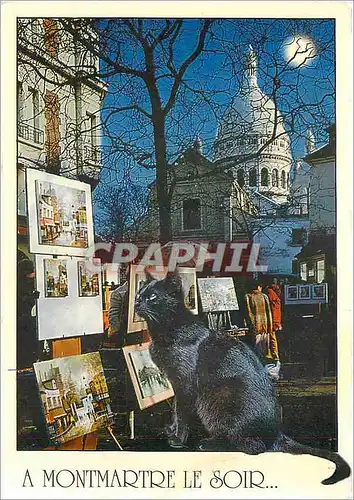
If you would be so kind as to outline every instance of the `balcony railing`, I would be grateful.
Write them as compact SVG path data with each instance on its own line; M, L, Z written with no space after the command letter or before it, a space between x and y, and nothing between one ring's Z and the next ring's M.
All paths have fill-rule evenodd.
M37 144L44 144L44 135L43 131L27 124L18 124L18 136L28 141L30 141Z

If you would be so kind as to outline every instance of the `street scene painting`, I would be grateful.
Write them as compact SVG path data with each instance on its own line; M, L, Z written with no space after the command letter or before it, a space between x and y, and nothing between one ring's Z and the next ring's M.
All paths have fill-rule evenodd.
M169 398L174 395L172 387L169 381L166 377L159 369L152 360L149 351L149 343L144 343L139 345L125 346L123 350L129 372L139 404L140 408L143 409L156 403Z
M44 259L45 289L45 297L68 297L68 277L67 264L66 260L56 259Z
M238 310L239 308L238 302L232 277L222 277L220 278L198 278L198 287L201 300L202 306L204 312L215 312L233 310Z
M110 398L107 385L102 366L101 358L98 352L58 358L52 360L34 363L34 368L49 438L56 444L61 444L94 431L102 427L107 426L112 422L113 416L110 405Z
M99 278L98 271L92 270L89 264L86 260L83 260L78 262L79 291L79 297L91 297L99 295Z
M185 306L190 312L194 314L198 314L198 306L197 295L196 276L196 272L194 268L185 268L181 267L176 270L181 279L182 283L182 290L184 301Z
M38 234L39 240L39 244L69 247L73 247L88 248L87 207L86 195L85 191L45 181L36 180L37 208L39 230Z

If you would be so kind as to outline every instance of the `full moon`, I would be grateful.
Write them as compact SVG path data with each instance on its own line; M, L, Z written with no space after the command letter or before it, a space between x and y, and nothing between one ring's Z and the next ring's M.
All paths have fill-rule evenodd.
M286 61L293 66L299 67L300 66L305 66L309 65L317 54L316 47L314 41L310 38L305 36L297 35L290 38L284 43L284 54Z

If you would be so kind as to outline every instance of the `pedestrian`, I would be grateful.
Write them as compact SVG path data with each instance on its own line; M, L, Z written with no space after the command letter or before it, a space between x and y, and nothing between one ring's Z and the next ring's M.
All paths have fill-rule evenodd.
M129 277L127 273L127 278L123 285L117 287L110 293L108 317L109 325L108 336L109 342L114 344L117 347L124 346L127 329L128 319Z
M246 323L250 331L254 336L255 342L255 349L262 361L266 366L270 376L274 381L279 379L280 362L279 359L278 345L274 334L272 314L270 302L268 296L262 292L263 284L259 281L254 281L251 288L251 292L245 295L245 309Z
M35 290L35 274L33 262L29 258L24 258L18 261L17 272L17 369L31 367L37 358L37 345L36 324L34 311L36 300L39 296L39 292Z

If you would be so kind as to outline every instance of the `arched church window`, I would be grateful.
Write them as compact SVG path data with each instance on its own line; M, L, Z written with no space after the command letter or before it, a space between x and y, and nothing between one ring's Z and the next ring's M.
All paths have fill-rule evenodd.
M278 169L273 169L272 174L272 186L275 187L279 187L279 176Z
M284 170L282 170L281 175L281 186L284 190L286 187L286 174Z
M269 184L269 173L267 168L262 168L261 173L261 186L268 186Z
M253 168L249 171L249 186L253 187L257 185L257 177L256 170L257 169Z
M244 170L242 168L237 170L237 181L240 187L244 187L245 183L245 181Z

